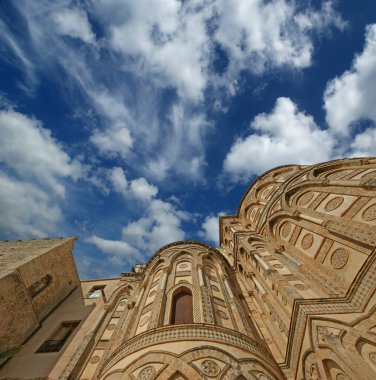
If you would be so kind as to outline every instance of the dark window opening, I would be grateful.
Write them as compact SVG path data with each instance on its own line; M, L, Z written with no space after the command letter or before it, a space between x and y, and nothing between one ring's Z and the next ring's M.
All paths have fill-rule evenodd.
M187 289L185 289L174 295L172 303L172 309L171 324L189 324L194 323L193 316L193 306L192 293Z
M39 280L35 282L30 286L29 285L28 291L31 297L33 298L40 293L46 288L49 286L52 281L52 279L51 275L47 274L46 274Z
M80 321L74 321L70 322L62 322L60 326L52 335L49 340L45 341L36 352L38 353L57 352L63 347L65 343L78 325L79 325Z

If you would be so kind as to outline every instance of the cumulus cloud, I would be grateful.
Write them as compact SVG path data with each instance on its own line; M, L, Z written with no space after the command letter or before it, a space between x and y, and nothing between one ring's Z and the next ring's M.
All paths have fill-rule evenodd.
M122 126L115 126L107 129L103 131L95 130L92 135L90 139L96 146L102 154L106 156L113 157L118 155L121 157L126 158L128 152L130 147L132 147L133 141L129 131L126 127Z
M351 124L361 119L368 119L376 121L376 108L374 102L376 95L376 24L368 26L366 30L366 39L364 49L354 60L351 68L340 76L335 78L328 83L324 96L324 105L326 112L326 119L329 126L334 133L345 136L351 134Z
M119 193L126 197L132 197L140 200L149 202L153 198L157 195L158 191L157 187L149 183L146 179L142 177L134 179L130 181L127 180L124 170L120 167L114 167L108 171L108 177L111 184L115 192Z
M202 228L199 233L199 236L217 246L219 245L219 218L220 216L225 214L224 212L220 212L217 216L207 216L204 221L202 225Z
M224 171L233 181L248 182L251 176L265 171L273 167L288 164L310 164L330 159L334 144L333 138L328 132L320 129L311 116L299 111L291 99L282 97L277 99L275 106L270 114L263 113L257 116L251 124L252 134L244 138L237 139L232 146L224 161Z
M181 228L181 223L189 218L188 214L179 210L170 203L157 199L151 201L145 216L134 222L129 223L122 231L123 240L130 242L133 246L140 247L144 251L150 253L164 245L171 242L184 239L185 235L184 231Z
M157 199L151 199L145 206L144 214L141 218L130 222L122 229L121 240L108 240L94 235L87 239L87 242L94 244L105 253L111 255L113 261L124 262L128 263L132 265L138 263L147 261L152 254L163 245L176 241L185 239L185 233L182 228L182 222L189 219L189 214L177 209L173 204Z
M111 256L113 260L121 264L127 263L132 265L142 260L142 257L136 249L124 241L108 240L94 235L86 239L86 242L93 244L103 252Z
M0 110L0 162L1 162L24 178L34 178L42 184L51 188L62 197L65 191L64 186L61 182L62 179L69 177L76 180L82 175L83 169L80 163L76 160L72 160L68 154L64 151L60 145L51 135L51 131L43 127L41 122L13 110Z
M142 178L135 179L131 181L130 188L131 193L137 198L145 200L148 200L154 197L158 192L158 188L148 183L148 182L145 178L141 177Z
M86 13L83 9L71 8L69 9L62 9L52 14L52 18L56 26L56 29L59 34L72 37L73 38L78 38L87 43L95 43L95 36L93 32Z
M0 171L0 207L1 211L0 226L0 234L4 237L13 238L14 236L21 237L36 237L47 236L53 232L59 222L62 221L62 213L60 208L53 200L49 194L38 187L28 182L17 180Z
M325 2L321 9L306 8L302 11L298 10L297 3L283 0L278 0L267 2L260 0L245 0L225 1L216 2L218 18L215 39L229 55L229 65L225 79L236 80L241 70L247 70L252 72L261 73L270 67L287 66L298 68L303 68L310 65L314 48L310 32L326 29L332 25L340 28L344 28L344 23L334 10L331 1Z
M356 135L353 141L350 146L350 153L352 157L359 157L376 156L376 127L371 127L360 133Z

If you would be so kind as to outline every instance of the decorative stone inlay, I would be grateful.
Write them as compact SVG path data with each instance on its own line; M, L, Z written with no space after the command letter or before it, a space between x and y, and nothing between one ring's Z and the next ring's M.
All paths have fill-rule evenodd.
M141 371L139 374L137 379L140 380L150 380L154 377L155 373L156 372L154 367L150 366L148 366L141 370Z
M312 199L314 197L314 193L312 192L308 192L299 197L298 204L300 206L304 206L308 204Z
M291 231L291 223L287 222L282 226L281 232L281 236L284 238L286 238L289 234Z
M347 251L343 248L338 248L332 253L330 261L333 268L338 269L339 269L345 266L348 260L348 258L349 256Z
M211 285L211 289L215 291L220 291L220 290L217 286L213 285Z
M269 380L271 379L267 376L263 374L262 373L259 377L259 380Z
M204 341L216 342L244 349L252 353L252 352L266 359L269 363L273 363L272 357L269 351L259 343L253 339L247 336L231 330L218 326L212 327L208 325L203 326L198 323L193 325L178 325L174 326L170 325L142 333L129 340L115 351L104 364L102 368L102 373L106 373L112 366L122 358L142 348L145 348L158 343L189 340L196 341L200 341L200 345Z
M337 196L330 200L325 206L325 211L329 212L333 211L339 207L340 207L343 202L344 202L344 198L342 197Z
M143 326L148 322L149 318L147 315L146 317L142 318L139 323L140 328L141 327Z
M301 242L301 245L304 250L306 250L310 248L312 246L313 242L313 235L311 234L306 234L303 238Z
M376 204L374 204L370 206L363 212L362 217L365 221L371 221L376 219Z
M299 290L303 290L302 291L309 289L308 288L306 285L302 284L294 284L294 287Z
M346 377L343 373L339 373L338 375L337 373L336 380L348 380L347 375Z
M368 179L376 177L376 171L373 171L369 172L365 174L362 177L361 175L362 180L364 178Z
M201 368L204 373L205 374L210 377L213 377L218 375L220 371L220 369L217 363L212 360L204 360L201 365Z
M217 313L218 316L223 319L229 319L228 315L223 311L222 310L218 310Z
M93 364L95 364L99 362L100 361L100 357L97 355L95 356L94 356L90 359L90 363Z
M111 324L109 325L108 325L107 329L110 330L114 330L116 328L116 324Z
M341 171L337 171L328 175L327 178L329 178L334 179L339 178L349 173L349 171L347 170L339 170Z
M369 355L369 359L375 364L376 364L376 352L371 352Z
M274 264L273 267L277 269L282 269L283 267L283 265L279 264Z

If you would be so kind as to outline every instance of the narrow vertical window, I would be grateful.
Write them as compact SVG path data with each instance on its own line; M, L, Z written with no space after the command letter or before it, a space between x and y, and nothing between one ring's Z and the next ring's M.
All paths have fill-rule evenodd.
M172 309L171 324L189 324L193 323L193 306L192 293L187 289L183 289L175 294L173 298L172 305Z
M52 279L51 275L47 274L46 274L39 280L33 283L28 289L30 296L33 298L40 293L46 288L49 286L52 280Z

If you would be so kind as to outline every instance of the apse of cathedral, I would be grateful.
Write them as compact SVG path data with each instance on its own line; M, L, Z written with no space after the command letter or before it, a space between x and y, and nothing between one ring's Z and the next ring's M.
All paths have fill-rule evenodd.
M258 177L241 200L236 214L220 218L220 244L218 249L196 241L176 242L160 248L147 263L136 265L131 273L121 273L120 277L80 281L72 255L75 238L0 242L0 315L1 351L17 348L11 356L1 355L0 379L145 380L283 380L376 380L376 251L376 158L338 160L310 166L289 165L273 169Z

